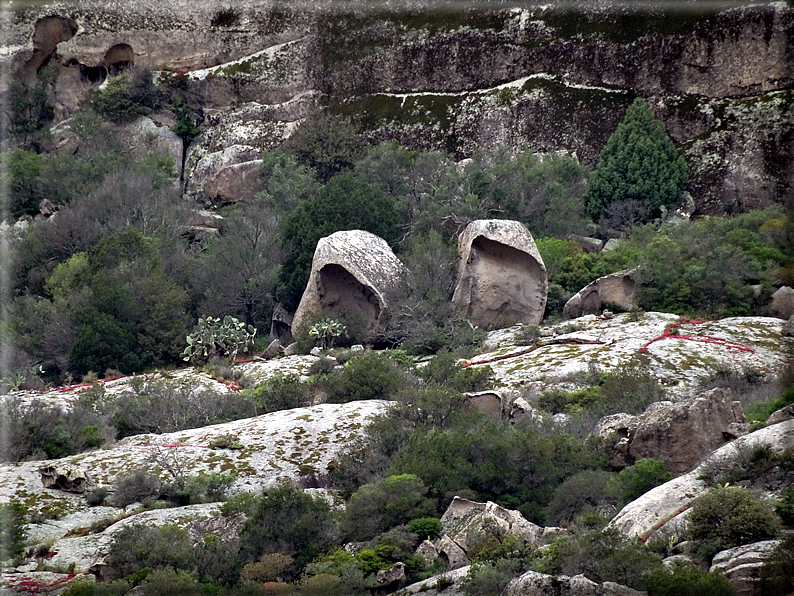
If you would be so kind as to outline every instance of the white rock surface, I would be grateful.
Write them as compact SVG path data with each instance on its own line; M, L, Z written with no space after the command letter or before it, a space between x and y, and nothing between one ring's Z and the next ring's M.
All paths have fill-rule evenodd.
M760 579L761 569L781 542L780 540L768 540L733 548L717 553L713 558L710 571L718 571L726 577L734 589L737 596L763 596L760 587Z
M340 404L327 404L272 413L257 417L202 428L159 435L142 435L126 438L110 448L88 452L45 463L77 465L86 470L92 485L112 486L118 477L142 466L165 479L167 475L154 460L157 453L166 454L192 473L233 473L237 478L229 492L258 492L282 478L297 478L307 474L322 473L340 450L361 433L370 416L386 411L391 402L372 400ZM42 487L40 469L42 461L0 465L0 502L21 501L33 514L48 511L64 515L85 509L85 500L80 496ZM239 450L207 448L213 438L228 434L235 435L245 448Z
M794 347L794 338L782 337L781 320L769 317L738 317L679 327L679 334L702 340L708 336L721 338L729 345L670 338L664 338L653 342L643 351L644 346L664 333L666 325L680 321L676 315L650 312L641 315L639 321L631 321L631 314L620 314L609 320L602 320L592 315L583 317L555 326L553 337L542 337L539 348L518 347L511 338L519 327L494 331L486 342L488 352L472 358L472 365L489 364L495 372L495 376L508 387L519 388L538 383L543 386L576 372L587 372L593 364L606 372L637 358L648 367L673 398L691 396L694 388L720 371L731 370L739 373L754 371L771 377L784 371Z

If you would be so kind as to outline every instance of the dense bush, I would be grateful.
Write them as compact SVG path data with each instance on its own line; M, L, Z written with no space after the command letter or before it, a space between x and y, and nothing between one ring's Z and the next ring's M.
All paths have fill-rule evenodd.
M246 523L240 535L241 553L245 562L254 562L267 553L281 553L293 557L295 562L291 568L285 572L285 577L295 577L303 567L321 553L337 543L337 524L326 500L314 498L298 487L291 484L284 483L271 490L259 500L253 513Z
M265 413L307 406L311 404L313 395L311 385L302 381L298 375L293 374L289 375L278 375L272 376L252 390L252 394L258 409L258 413Z
M648 574L645 579L645 583L648 596L730 596L735 592L726 578L717 571L707 573L692 565L679 565L671 571L665 570L657 570Z
M794 536L787 536L777 547L761 571L761 591L766 596L785 596L794 592Z
M364 485L352 495L346 509L342 524L342 533L351 540L365 540L396 526L406 523L415 518L421 518L435 511L434 504L424 496L427 489L419 478L410 474L386 477L373 484Z
M615 499L606 492L607 485L612 477L611 473L601 470L584 470L570 476L557 487L548 506L548 521L553 524L566 526L572 523L578 515L589 510L598 510L615 507Z
M622 507L628 503L636 499L653 488L670 480L671 475L666 469L664 462L648 458L639 460L634 464L620 471L611 484L610 489L618 497L618 507Z
M403 384L405 380L405 375L396 361L386 353L367 352L356 356L347 362L339 374L327 375L318 380L318 386L327 393L327 401L334 403L344 403L355 401L373 399L389 399Z
M737 546L774 538L778 533L778 521L771 504L764 501L752 491L744 488L731 486L713 489L702 495L693 502L688 519L689 539L696 541L698 555L708 562L720 551Z
M5 561L21 555L24 549L25 541L25 530L24 526L26 522L25 518L26 510L20 503L13 501L12 502L0 504L0 561Z
M663 123L654 118L645 100L637 98L628 109L622 122L610 137L599 158L599 162L588 186L587 212L594 218L602 216L612 205L634 200L656 209L674 205L681 195L687 180L687 167L684 158L680 155L667 134Z

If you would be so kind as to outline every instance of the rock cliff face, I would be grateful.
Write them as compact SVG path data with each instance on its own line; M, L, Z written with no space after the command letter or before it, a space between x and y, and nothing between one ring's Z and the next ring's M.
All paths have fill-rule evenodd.
M736 6L719 12L712 6L676 12L639 11L616 5L571 10L569 5L495 9L472 4L447 12L431 2L409 1L396 8L362 9L362 5L325 2L286 5L266 0L246 0L229 5L218 0L194 4L184 0L126 3L91 0L65 0L58 2L28 4L3 12L4 45L0 63L28 77L56 52L61 66L57 90L60 117L75 110L86 89L131 64L166 72L189 91L208 117L192 165L242 138L257 151L280 142L320 95L333 112L355 117L372 140L395 138L412 147L446 148L464 157L481 147L503 143L546 151L565 148L591 166L634 97L645 96L689 161L691 189L699 214L739 211L780 201L794 181L794 8L782 2Z

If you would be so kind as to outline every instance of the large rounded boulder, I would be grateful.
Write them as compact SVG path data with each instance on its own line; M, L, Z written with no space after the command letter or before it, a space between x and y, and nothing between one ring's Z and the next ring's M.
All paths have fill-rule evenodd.
M460 237L458 279L453 299L473 325L484 327L498 326L507 323L541 323L545 309L548 285L546 268L528 229L519 222L507 220L477 220L470 223Z

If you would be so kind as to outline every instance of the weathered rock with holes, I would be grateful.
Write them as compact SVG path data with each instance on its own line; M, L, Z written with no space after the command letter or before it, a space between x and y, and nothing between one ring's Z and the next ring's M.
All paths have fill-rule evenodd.
M763 596L760 584L761 569L781 542L777 540L769 540L736 547L717 553L712 560L710 571L717 571L723 574L729 581L737 596Z
M528 595L537 596L640 596L644 593L613 582L606 582L599 584L590 580L583 575L576 575L571 577L563 575L556 576L544 574L532 571L527 571L519 577L511 581L504 590L505 596L524 596Z
M458 278L453 300L472 324L482 327L497 325L507 320L523 323L539 323L542 319L545 307L548 284L546 268L531 235L525 226L519 222L506 220L477 220L470 223L461 235L459 241L459 253Z
M794 289L788 286L784 286L776 290L772 295L772 303L771 308L774 313L781 318L787 320L794 316Z
M740 402L734 401L732 392L725 389L713 389L694 398L675 403L663 402L652 404L636 420L636 427L629 434L629 453L633 462L647 457L664 461L667 469L674 474L684 473L694 468L703 458L735 435L732 425L747 423Z
M739 464L748 452L759 446L767 446L775 453L780 453L794 446L794 420L789 420L763 428L737 439L713 452L702 464L692 471L652 489L634 501L626 505L610 522L607 527L616 529L626 536L639 538L645 540L658 531L663 531L672 524L676 524L679 517L688 510L693 500L709 488L705 479L712 469L722 469Z
M794 419L794 403L784 407L777 410L770 415L766 421L766 425L772 425L777 424L784 421Z
M45 488L54 489L75 493L81 493L85 491L89 480L85 470L80 467L71 465L59 465L55 464L41 467L39 470L42 484Z
M635 305L635 283L633 277L635 270L631 269L604 276L589 284L568 300L563 309L563 319L577 318L589 314L600 314L603 308L614 304L624 311Z
M385 241L372 233L360 230L337 232L319 240L314 255L309 280L293 319L293 330L305 323L313 323L306 318L320 312L332 318L356 324L367 337L373 337L379 327L388 320L392 306L398 294L398 286L405 269Z

